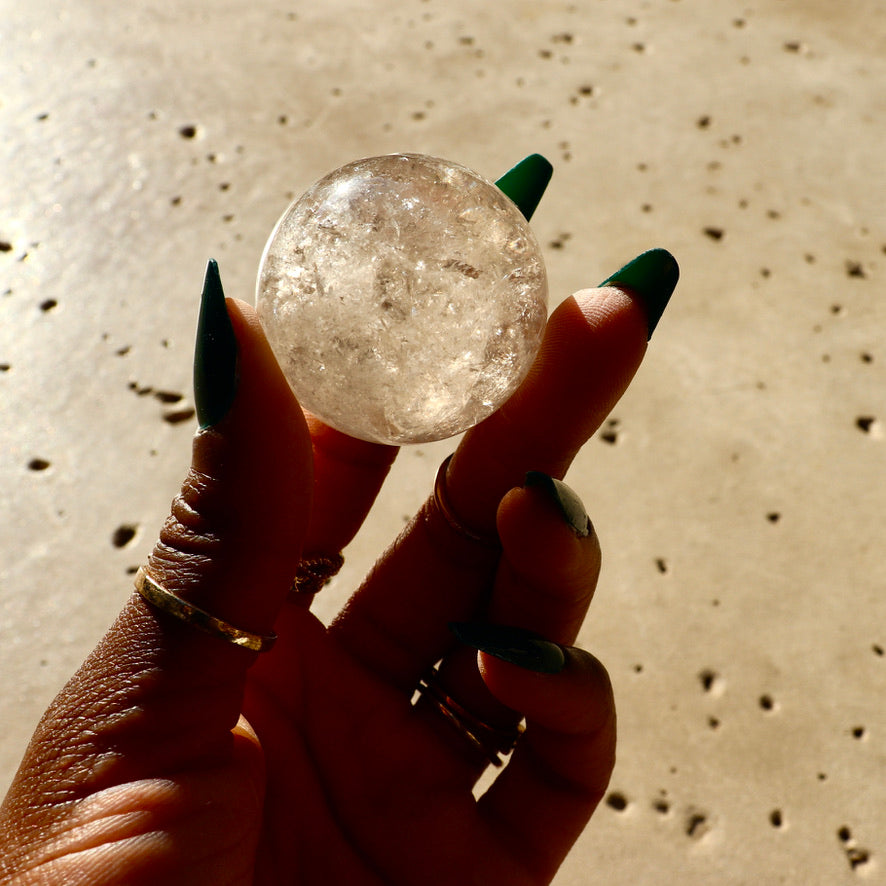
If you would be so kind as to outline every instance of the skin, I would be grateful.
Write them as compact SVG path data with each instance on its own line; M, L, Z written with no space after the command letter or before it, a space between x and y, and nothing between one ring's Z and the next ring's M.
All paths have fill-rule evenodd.
M541 489L521 486L527 469L562 477L576 453L624 392L646 351L647 323L642 304L628 292L610 288L579 292L555 310L532 373L504 407L465 436L448 468L447 491L452 508L472 531L499 535L502 550L476 543L452 529L430 499L378 563L328 630L310 611L310 600L285 601L300 555L340 551L358 531L396 455L396 449L351 439L302 414L275 362L251 308L227 300L239 348L239 383L233 406L223 421L195 436L192 465L147 567L167 589L243 629L280 635L274 650L261 655L232 646L152 608L135 593L103 640L57 697L41 720L0 813L0 883L189 886L347 883L351 886L466 884L525 886L548 883L606 791L615 755L615 710L606 670L591 654L572 647L592 598L601 560L596 534L579 539ZM472 790L487 765L431 704L411 704L419 678L439 659L444 690L490 724L508 725L525 715L527 728L504 770L479 799ZM481 619L532 629L566 647L567 666L557 675L541 675L458 645L446 624Z

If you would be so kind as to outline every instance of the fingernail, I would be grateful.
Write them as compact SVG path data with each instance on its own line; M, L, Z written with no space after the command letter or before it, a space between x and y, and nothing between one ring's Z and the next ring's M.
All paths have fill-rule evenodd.
M566 664L566 656L562 647L555 643L546 640L534 632L525 629L492 624L470 622L472 623L450 623L449 628L459 641L466 645L528 670L539 673L555 674L561 672Z
M544 473L536 471L530 471L525 475L524 486L528 488L537 488L544 492L557 506L565 521L579 538L586 538L592 532L592 524L580 498L567 484Z
M677 284L679 277L679 267L673 255L664 249L659 248L644 252L602 283L600 287L614 285L628 290L639 299L646 309L649 339L651 337Z
M224 418L233 403L237 384L237 344L230 318L227 311L224 294L216 261L211 259L207 266L201 300L195 351L193 383L196 409L200 428L205 429L215 425Z
M550 162L539 154L532 154L524 159L495 182L496 186L518 206L528 222L530 220L542 197L553 174L553 168Z

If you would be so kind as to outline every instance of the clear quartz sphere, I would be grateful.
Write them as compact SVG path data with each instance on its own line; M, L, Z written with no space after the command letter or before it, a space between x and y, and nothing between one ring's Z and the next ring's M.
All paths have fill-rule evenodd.
M493 184L461 165L424 155L396 154L354 161L325 176L284 212L265 247L257 282L257 308L262 325L284 373L302 406L331 426L354 437L389 444L418 443L446 438L468 429L498 408L525 377L539 346L547 316L547 278L538 242L518 207Z

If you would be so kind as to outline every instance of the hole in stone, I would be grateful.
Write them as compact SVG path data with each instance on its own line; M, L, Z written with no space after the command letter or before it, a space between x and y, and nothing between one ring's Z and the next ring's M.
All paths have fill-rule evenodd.
M713 731L719 728L722 722L717 718L712 716L708 718L708 725Z
M7 363L0 363L0 372L8 372L11 368L11 364Z
M43 471L49 468L51 464L49 461L42 458L32 458L28 464L28 468L33 471Z
M873 652L878 656L883 657L886 651L882 645L874 643L872 647Z
M769 512L766 516L768 521L774 524L780 521L782 515L778 512Z
M708 115L704 115L696 121L697 127L701 129L705 129L709 127L711 123L711 117Z
M686 824L686 835L697 839L701 837L708 831L707 822L707 817L704 813L698 812L693 812L688 816Z
M644 667L643 665L638 663L634 665L633 669L635 673L639 674L643 672L644 671Z
M47 299L39 304L40 311L47 312L57 307L57 300L53 299Z
M114 547L118 548L122 548L128 545L134 538L137 532L137 526L130 524L122 524L115 529L112 535L111 540Z
M851 730L853 738L857 740L861 740L865 738L866 732L866 728L863 726L856 726Z
M867 277L867 274L865 269L861 262L847 260L845 264L847 276L854 278L859 278L863 279Z
M549 247L553 249L563 249L572 236L570 232L564 232L560 234L553 240L548 243Z
M163 414L163 420L168 423L175 425L188 421L194 417L196 411L192 408L188 408L170 412Z
M196 137L198 130L196 126L192 124L188 124L180 127L178 131L180 136L185 139L193 139Z
M606 802L609 807L620 812L625 811L628 805L628 800L621 792L612 792L606 797Z
M153 392L153 396L162 403L171 404L179 402L183 399L183 394L176 392L159 390Z
M654 810L661 815L665 815L669 813L670 809L670 804L666 799L660 798L653 801L652 805Z
M709 692L713 690L718 680L719 676L714 670L706 669L699 673L698 677L703 687L704 691Z
M856 419L856 426L865 433L871 433L872 429L876 423L876 418L872 416L861 416Z
M767 694L763 694L759 699L759 704L762 709L768 711L772 711L775 707L775 703L773 698Z
M128 388L139 396L145 396L153 393L153 388L150 386L141 386L135 381L128 382Z
M850 866L853 870L870 861L870 854L867 850L859 848L851 848L847 850L847 857Z
M860 357L861 361L868 364L872 363L874 359L872 354L868 352L861 352Z
M851 841L851 831L847 826L843 826L838 829L837 834L839 840L845 843Z
M725 230L721 228L708 226L703 229L703 233L712 240L717 241L722 240L725 235Z
M667 562L664 558L658 558L654 561L658 570L660 574L667 574L669 570Z
M781 810L775 808L770 814L769 819L772 826L776 828L781 828L784 824L784 819Z
M4 240L0 240L0 252L5 252L3 253L10 252L13 248L12 243Z

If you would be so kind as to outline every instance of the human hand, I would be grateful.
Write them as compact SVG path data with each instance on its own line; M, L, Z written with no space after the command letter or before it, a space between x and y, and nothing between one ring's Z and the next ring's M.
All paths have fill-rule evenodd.
M287 596L302 557L336 553L356 535L395 457L396 449L349 438L304 415L288 388L250 307L224 298L208 274L199 341L198 412L205 427L195 436L192 467L146 567L159 585L246 632L279 634L273 650L258 655L199 630L133 595L110 631L46 711L0 813L0 881L20 884L329 884L539 884L549 882L605 791L614 760L615 714L607 673L592 655L572 647L593 593L600 562L598 542L574 493L556 481L623 393L642 359L646 341L676 282L676 265L668 254L653 251L627 266L604 288L580 292L555 310L529 378L501 410L466 434L448 466L438 497L430 498L327 629L310 611L310 595ZM506 768L479 799L472 790L490 761L443 715L441 700L506 733L524 716L527 725ZM413 702L416 686L441 661L434 687ZM493 625L530 629L544 638L494 630Z

